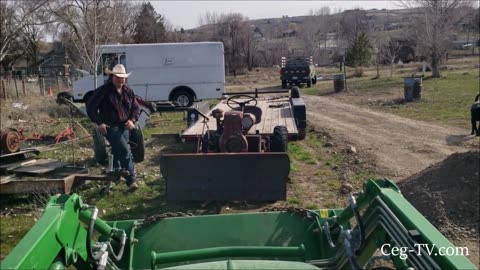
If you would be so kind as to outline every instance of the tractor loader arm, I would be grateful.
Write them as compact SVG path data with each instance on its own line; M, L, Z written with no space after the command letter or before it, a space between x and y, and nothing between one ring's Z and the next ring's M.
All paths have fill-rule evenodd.
M104 268L108 257L108 252L112 253L112 258L119 260L118 255L111 248L110 241L114 239L121 244L120 253L123 253L123 249L126 239L124 231L112 227L100 219L96 218L98 210L83 203L77 194L70 195L58 195L51 197L42 216L30 231L26 234L24 238L0 264L0 269L63 269L72 265L79 269L99 269ZM94 243L91 238L93 230L97 231L107 241Z
M441 250L455 250L454 246L403 197L395 183L385 179L370 180L366 181L361 192L349 194L346 208L312 210L290 207L263 209L266 211L229 214L194 216L161 214L162 218L148 218L144 220L104 221L96 217L97 209L84 204L78 195L56 195L51 198L42 216L22 240L0 264L0 269L62 269L74 267L78 269L301 269L370 269L373 262L379 259L386 260L396 269L476 269L464 254L444 255ZM100 236L96 242L91 236L94 229ZM380 249L384 256L376 256Z

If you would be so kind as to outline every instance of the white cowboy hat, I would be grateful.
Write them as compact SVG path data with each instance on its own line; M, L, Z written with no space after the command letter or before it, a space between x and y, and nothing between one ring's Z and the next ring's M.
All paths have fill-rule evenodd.
M107 67L105 70L106 75L107 74L114 75L121 78L127 78L131 73L131 72L127 74L124 65L120 64L116 64L110 71Z

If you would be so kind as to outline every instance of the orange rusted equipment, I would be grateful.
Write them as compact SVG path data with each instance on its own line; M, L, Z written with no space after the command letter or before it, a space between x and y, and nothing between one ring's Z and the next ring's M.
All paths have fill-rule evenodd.
M73 139L75 136L73 129L74 128L69 127L67 128L66 128L60 132L59 133L55 138L54 140L54 144L57 144L63 138L67 138L69 140Z
M22 133L17 130L13 128L5 128L0 130L0 139L1 153L4 154L8 154L18 152L20 149L20 144L24 139L24 137Z

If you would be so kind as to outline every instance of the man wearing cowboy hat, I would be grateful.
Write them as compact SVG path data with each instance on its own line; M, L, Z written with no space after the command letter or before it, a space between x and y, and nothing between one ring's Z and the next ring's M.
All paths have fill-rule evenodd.
M129 191L135 191L138 187L136 181L134 167L134 163L129 144L129 130L134 129L139 115L139 106L136 100L133 90L124 83L130 74L127 74L125 68L122 64L117 64L110 70L106 68L105 73L110 75L111 79L106 83L95 90L94 93L87 103L87 112L90 119L97 124L99 132L106 137L110 144L113 157L113 167L117 170L121 169L128 171L128 175L125 177Z

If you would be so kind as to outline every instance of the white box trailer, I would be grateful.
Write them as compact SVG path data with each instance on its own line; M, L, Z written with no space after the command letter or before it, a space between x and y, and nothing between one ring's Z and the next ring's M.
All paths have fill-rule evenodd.
M141 97L145 102L157 102L172 101L176 106L189 107L194 100L221 99L224 92L225 79L224 58L224 48L222 42L193 42L189 43L134 44L100 45L98 48L101 54L100 62L97 68L97 87L103 84L108 80L108 76L104 73L105 67L110 69L115 65L121 62L126 68L128 73L132 72L127 81L127 85L133 89L136 95ZM87 101L94 89L94 75L88 75L72 83L74 101Z

